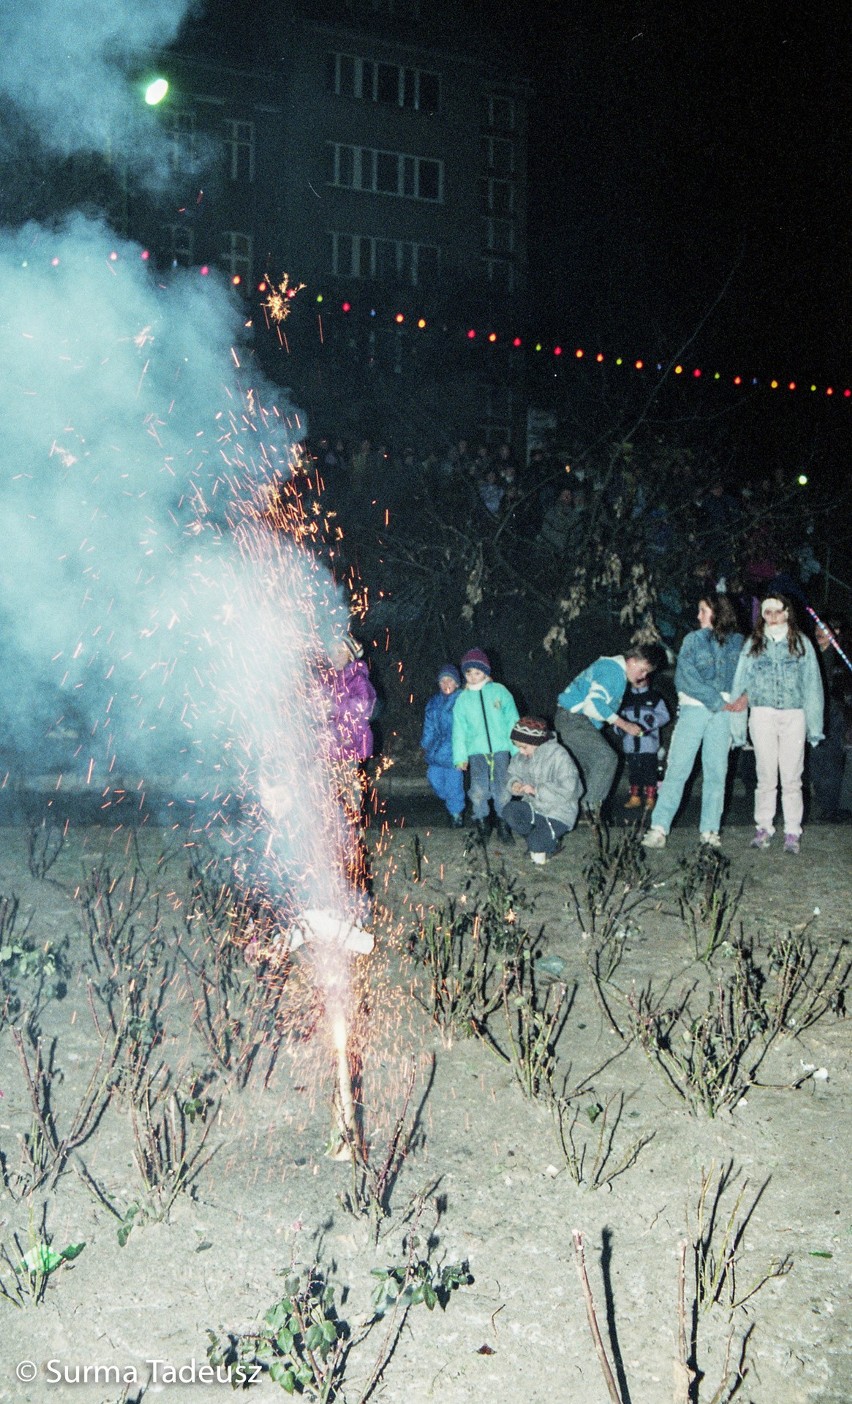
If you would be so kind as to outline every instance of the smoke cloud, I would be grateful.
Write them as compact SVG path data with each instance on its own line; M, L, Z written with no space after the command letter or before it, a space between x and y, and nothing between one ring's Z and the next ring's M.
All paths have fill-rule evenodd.
M174 40L188 16L199 7L188 0L148 0L135 4L128 0L27 0L26 4L9 3L0 8L0 90L29 130L29 140L63 156L79 152L99 153L131 161L139 178L166 170L167 144L135 86L153 54Z
M158 283L134 242L117 238L103 220L79 213L50 226L29 223L0 231L0 443L0 513L6 528L0 563L0 734L23 776L62 764L105 794L157 780L223 804L236 791L242 802L242 830L260 834L266 873L298 873L301 902L346 908L346 883L336 855L342 819L328 799L334 788L319 759L325 718L310 663L347 624L347 612L332 578L292 540L259 524L252 504L269 478L288 476L292 444L306 432L274 388L251 370L242 310L222 279L186 269ZM0 25L0 87L42 145L58 152L123 149L132 173L148 175L159 157L132 82L150 49L177 34L187 3L134 4L129 0L41 0L28 6L5 7ZM270 818L257 796L273 788L287 815Z

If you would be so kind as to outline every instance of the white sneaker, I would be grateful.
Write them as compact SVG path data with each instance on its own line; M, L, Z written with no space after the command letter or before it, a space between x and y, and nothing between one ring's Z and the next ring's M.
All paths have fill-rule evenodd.
M701 831L700 836L700 844L717 849L721 849L721 841L719 832L715 831Z
M531 851L530 854L531 861L535 864L540 865L546 864L547 860L547 856L545 852L539 851Z
M641 841L643 847L650 849L661 849L666 846L667 838L666 832L661 828L653 825L644 836Z

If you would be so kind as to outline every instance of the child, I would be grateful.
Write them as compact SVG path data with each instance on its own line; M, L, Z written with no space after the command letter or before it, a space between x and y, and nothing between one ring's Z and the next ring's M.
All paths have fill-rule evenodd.
M635 723L623 720L618 714L627 684L637 685L647 680L654 668L653 655L643 647L635 646L625 655L600 657L569 684L557 699L556 730L559 738L577 763L585 786L584 802L591 815L598 816L610 792L617 767L617 756L601 734L605 722L634 737L641 735L641 727Z
M459 670L452 664L445 664L439 670L437 678L439 691L429 699L426 705L421 742L427 764L427 778L431 787L447 808L452 827L462 827L465 802L463 774L453 765L453 711L460 695L461 677Z
M525 716L519 720L510 733L510 738L518 750L509 762L508 781L512 797L503 809L502 817L512 830L526 837L531 861L542 866L556 851L559 841L576 823L582 785L577 767L568 753L553 736L543 719Z
M363 646L348 633L332 645L329 655L330 669L325 677L328 710L330 759L335 769L342 798L355 814L360 814L364 787L363 762L373 755L373 735L369 723L375 709L377 698L363 658Z
M453 761L458 770L470 770L469 798L472 806L473 828L482 839L486 837L490 800L494 804L498 835L506 844L515 842L512 832L501 815L508 798L506 779L509 762L515 748L510 738L511 731L518 719L518 711L510 692L502 685L492 681L490 659L481 649L475 648L465 653L460 662L466 685L458 698L453 711Z
M686 635L678 655L674 680L678 691L678 716L670 743L666 773L643 846L650 849L663 848L700 750L702 771L699 834L702 845L721 848L720 832L731 743L731 717L740 705L732 702L732 684L743 642L732 603L727 596L708 589L698 603L697 620L700 627Z
M779 776L785 836L784 853L799 854L803 811L802 780L806 738L814 746L823 740L824 694L814 647L798 628L791 600L786 595L774 594L761 600L759 621L740 655L731 689L738 705L748 704L748 730L754 748L757 776L754 813L756 830L751 846L758 849L769 848L773 834ZM732 735L735 746L745 742L745 710L733 714Z
M629 797L625 805L627 809L641 808L643 801L646 810L652 810L656 801L661 728L670 721L670 712L663 696L646 681L634 684L629 682L619 713L622 719L638 724L643 729L638 737L622 731L622 746L626 759L629 787Z

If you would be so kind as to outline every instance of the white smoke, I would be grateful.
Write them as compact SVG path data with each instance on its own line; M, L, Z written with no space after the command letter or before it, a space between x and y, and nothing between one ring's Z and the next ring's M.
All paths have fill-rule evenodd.
M127 0L29 0L0 6L0 90L43 147L63 155L87 151L132 161L138 177L166 167L166 140L136 88L152 55L175 39L187 17L198 7L189 0L146 0L135 4Z

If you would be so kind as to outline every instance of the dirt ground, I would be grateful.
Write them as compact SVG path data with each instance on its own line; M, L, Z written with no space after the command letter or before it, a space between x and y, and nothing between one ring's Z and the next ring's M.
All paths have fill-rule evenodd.
M37 1241L41 1212L53 1250L84 1242L80 1255L48 1274L42 1301L1 1302L0 1399L27 1401L220 1400L229 1385L203 1379L209 1336L248 1331L284 1293L282 1273L317 1266L332 1285L352 1342L339 1397L356 1404L385 1348L393 1347L372 1397L415 1404L491 1400L601 1404L609 1395L588 1325L571 1232L581 1230L597 1319L623 1404L736 1399L754 1404L847 1404L852 1392L852 1215L849 1106L852 1030L836 1004L809 1028L789 1027L773 1043L745 1095L713 1116L689 1105L634 1033L653 1006L674 1010L688 994L693 1016L732 967L732 941L699 960L709 917L694 935L677 902L697 838L692 827L676 827L666 852L650 854L641 895L635 883L611 930L620 959L598 997L588 961L597 939L583 904L595 835L579 828L545 869L531 865L522 846L478 848L441 824L409 823L373 840L374 889L382 911L376 952L357 959L358 1000L365 1016L359 1096L373 1166L380 1166L415 1069L402 1138L408 1145L375 1246L367 1218L347 1211L353 1167L328 1157L335 1064L305 961L275 979L272 1017L283 1037L273 1058L271 1032L246 1082L216 1065L202 1035L201 986L187 971L208 938L200 926L188 936L186 914L192 905L185 831L72 826L50 870L39 876L40 837L23 825L2 830L3 971L11 1001L0 1037L0 1143L6 1184L0 1199L1 1279L13 1297L21 1255ZM183 1119L192 1146L210 1126L196 1178L159 1223L144 1197L134 1150L129 1043L118 1058L124 1077L53 1185L22 1192L20 1138L32 1134L32 1107L13 1033L35 1015L46 1065L53 1048L49 1098L59 1137L67 1136L96 1060L101 1032L155 957L167 979L137 1017L149 1030L147 1071L163 1066L199 1117ZM487 907L497 946L526 929L536 957L537 1008L564 998L553 1086L565 1094L562 1128L547 1096L526 1097L507 1057L509 1024L498 1006L481 1038L433 1021L423 960L423 914L443 913L444 925ZM748 850L746 829L727 829L724 891L736 907L729 935L751 942L768 991L778 973L778 940L792 933L813 945L812 983L850 929L852 830L811 828L800 858ZM466 1263L471 1278L432 1311L415 1302L396 1338L401 1313L372 1322L373 1271L405 1262L413 1226L431 1273ZM136 971L113 971L91 932L115 938L135 900ZM703 1224L708 1279L717 1274L719 1300L693 1306L702 1174L708 1183ZM678 1375L678 1252L686 1242L684 1321L694 1380ZM717 1396L728 1339L731 1363L746 1358L742 1386ZM63 951L56 972L45 958L24 970L12 947ZM148 1204L120 1247L121 1219L140 1201ZM264 1374L250 1398L281 1397L280 1387ZM690 1039L688 1017L671 1034L682 1055ZM239 979L257 988L259 972L242 961ZM32 1073L35 1045L23 1039Z

